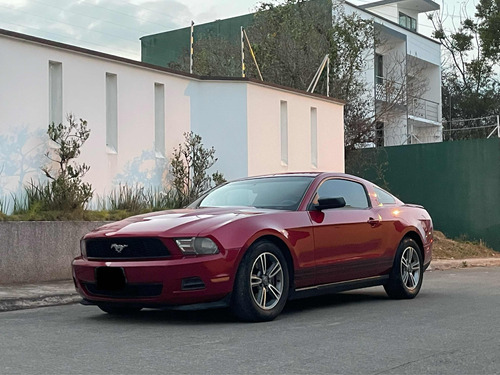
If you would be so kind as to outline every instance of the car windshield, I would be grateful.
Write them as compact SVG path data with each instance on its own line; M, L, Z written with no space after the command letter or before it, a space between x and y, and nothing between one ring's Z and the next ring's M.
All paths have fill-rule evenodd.
M257 178L231 182L213 190L198 201L192 204L196 207L221 207L238 206L262 208L286 210L296 210L298 207L307 189L313 180L313 176L284 176L282 177L275 177Z

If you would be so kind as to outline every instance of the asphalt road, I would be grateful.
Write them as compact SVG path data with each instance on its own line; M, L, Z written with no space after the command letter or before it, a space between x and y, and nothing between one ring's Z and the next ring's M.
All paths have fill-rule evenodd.
M115 317L104 314L94 307L71 305L0 313L0 373L73 374L99 374L124 373L128 374L163 373L218 374L265 373L278 374L287 373L428 374L500 374L500 268L469 269L429 272L425 274L423 289L414 301L391 301L380 287L304 300L290 302L277 320L269 323L239 323L225 310L179 312L146 310L132 317Z

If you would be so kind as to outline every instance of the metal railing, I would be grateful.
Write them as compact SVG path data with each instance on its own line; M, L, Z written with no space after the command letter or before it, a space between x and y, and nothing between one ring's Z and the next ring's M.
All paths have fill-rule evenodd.
M408 114L415 117L437 122L439 121L439 103L424 99L414 97L410 97L409 99Z
M465 119L453 119L451 122L443 121L443 141L463 140L474 139L480 139L496 137L500 138L500 115L493 115L484 117Z
M402 105L408 105L408 115L427 120L438 122L439 120L439 103L432 101L412 96L407 95L405 86L400 82L389 80L379 76L375 77L375 96L376 100L391 103Z
M375 94L376 100L383 101L389 103L393 103L401 105L406 105L406 93L405 88L403 84L398 82L386 79L382 77L377 76L375 80Z

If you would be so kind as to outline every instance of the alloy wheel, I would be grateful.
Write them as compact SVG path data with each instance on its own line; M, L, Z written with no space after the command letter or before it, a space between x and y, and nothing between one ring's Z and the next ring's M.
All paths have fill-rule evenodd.
M269 252L264 252L257 257L252 266L251 270L250 281L252 296L256 304L261 308L265 310L269 310L276 306L280 300L282 295L284 286L283 277L283 271L281 263L275 255Z
M409 246L404 251L401 258L401 275L403 283L408 290L414 290L418 286L420 278L421 272L419 257L417 251L413 247Z

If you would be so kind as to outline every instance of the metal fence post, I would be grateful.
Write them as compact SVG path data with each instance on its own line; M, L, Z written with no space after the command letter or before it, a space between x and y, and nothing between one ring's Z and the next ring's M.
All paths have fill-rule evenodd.
M500 115L497 115L497 133L499 139L500 137Z

